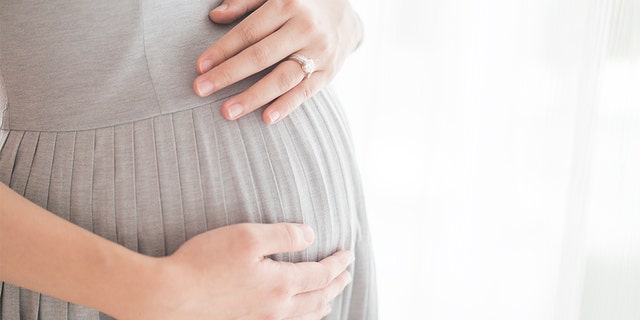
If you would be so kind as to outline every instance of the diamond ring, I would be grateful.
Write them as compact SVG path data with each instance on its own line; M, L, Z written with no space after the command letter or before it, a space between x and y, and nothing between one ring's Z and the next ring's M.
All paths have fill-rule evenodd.
M309 79L311 75L315 70L315 64L313 60L301 54L295 53L291 55L288 58L297 62L301 65L302 69L305 74L305 78Z

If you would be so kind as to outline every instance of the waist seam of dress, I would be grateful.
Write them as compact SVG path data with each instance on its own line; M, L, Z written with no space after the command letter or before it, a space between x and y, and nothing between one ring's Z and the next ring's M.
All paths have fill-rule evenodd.
M74 130L39 130L20 128L12 128L9 126L6 128L2 128L1 132L2 131L10 132L10 131L33 132L80 132L89 131L107 128L115 127L128 124L169 115L196 109L208 106L213 107L220 104L220 102L227 99L239 93L235 92L230 94L213 101L209 101L204 103L178 110L167 112L161 112L155 115L138 119L98 127L86 128ZM0 142L0 146L2 145ZM7 111L8 114L8 108Z

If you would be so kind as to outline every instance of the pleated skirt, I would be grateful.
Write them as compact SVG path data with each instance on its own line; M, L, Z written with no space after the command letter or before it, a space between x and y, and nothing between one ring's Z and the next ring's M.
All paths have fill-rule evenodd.
M262 123L260 111L235 121L228 121L221 117L218 102L186 110L108 127L77 131L29 131L11 130L0 152L0 181L40 206L86 229L135 251L152 256L169 255L188 239L207 230L243 222L273 223L280 222L306 223L316 231L316 240L312 247L302 252L274 255L275 259L287 261L318 261L341 249L355 250L356 260L351 269L355 281L333 302L333 312L325 319L376 319L375 275L362 192L347 125L341 110L330 91L322 91L278 124L269 126ZM0 319L110 319L108 315L0 281Z

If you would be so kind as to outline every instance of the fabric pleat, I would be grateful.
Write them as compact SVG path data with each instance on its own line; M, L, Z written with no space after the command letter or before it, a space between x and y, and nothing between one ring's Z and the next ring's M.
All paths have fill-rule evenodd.
M9 186L19 194L24 195L31 169L39 135L39 132L26 132L22 138L21 142L21 146L17 151L14 166L14 173L11 177Z
M198 157L192 113L192 111L174 114L172 118L172 132L175 140L179 182L179 188L182 195L182 208L184 215L185 238L189 239L203 232L207 229L207 223L205 207L203 195L200 168ZM173 128L182 128L182 130L174 130Z
M115 206L115 198L114 149L114 128L104 128L96 130L95 136L94 157L94 180L92 194L92 211L94 215L92 227L93 232L107 239L115 242L117 240Z
M116 224L118 243L134 251L138 251L138 221L136 201L136 187L134 182L136 176L134 162L134 147L133 124L126 124L115 127L114 138L114 175L115 185L119 188L115 194L115 204Z
M205 108L198 108L191 111L191 115L193 123L193 131L195 138L196 153L194 158L198 160L197 167L200 173L200 185L202 189L203 199L205 211L205 217L207 229L211 229L233 223L230 219L227 209L226 198L226 194L232 191L224 189L224 181L222 181L222 158L227 150L223 150L216 132L214 120L211 111Z
M8 136L5 144L1 150L0 155L0 176L0 182L10 186L11 178L13 172L15 171L14 168L19 147L24 136L24 132L18 131L12 131Z
M87 131L81 131L76 134L75 141L73 148L73 167L71 179L70 210L70 221L89 231L93 231L93 219L94 213L92 212L94 167L95 135L95 131L89 130Z
M369 293L375 286L359 178L344 117L329 92L321 92L278 124L269 126L263 123L259 111L235 121L228 121L220 115L217 103L108 127L76 131L10 131L0 155L0 181L53 213L105 238L146 255L161 257L173 253L187 240L205 231L232 224L247 222L273 223L282 222L306 223L314 229L317 238L309 249L301 252L277 254L271 257L283 261L318 261L341 249L355 250L357 259L351 269L355 280L333 304L333 312L327 319L374 319L366 310L376 300ZM0 282L0 314L3 319L111 319L97 311Z
M162 210L160 199L158 168L156 149L153 132L153 119L147 119L134 124L134 159L135 175L136 197L136 209L138 213L138 238L139 252L149 255L158 257L165 255L166 249L165 236Z
M174 137L172 121L171 117L159 117L154 119L154 130L158 168L160 194L159 194L165 233L166 254L170 254L176 251L180 245L186 241L186 236L184 214L182 204L182 196L180 190L180 181L177 160L176 145Z

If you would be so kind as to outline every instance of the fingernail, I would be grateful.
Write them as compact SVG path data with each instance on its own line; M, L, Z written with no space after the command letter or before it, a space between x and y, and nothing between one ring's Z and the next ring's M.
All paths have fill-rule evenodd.
M332 312L332 310L331 306L329 306L325 308L323 314L323 316L326 316Z
M221 12L227 9L228 7L228 5L224 3L220 5L211 11Z
M243 109L242 105L235 103L237 104L232 104L232 105L228 107L228 114L230 118L230 119L234 119L242 113L244 108Z
M278 111L274 110L268 114L270 121L272 124L276 122L280 117L280 113Z
M199 95L203 97L208 95L211 94L214 88L213 83L209 81L205 80L201 80L203 81L198 82L197 86L198 92Z
M347 279L347 283L351 283L353 279L353 278L350 272L347 272L346 275Z
M314 234L313 230L309 227L305 225L300 225L300 227L303 233L303 236L306 242L308 243L312 243L314 239Z
M213 66L213 61L209 60L205 60L201 62L200 66L200 70L203 74L204 73L210 70Z
M355 254L354 256L353 252L349 251L349 264L353 263L355 260Z

